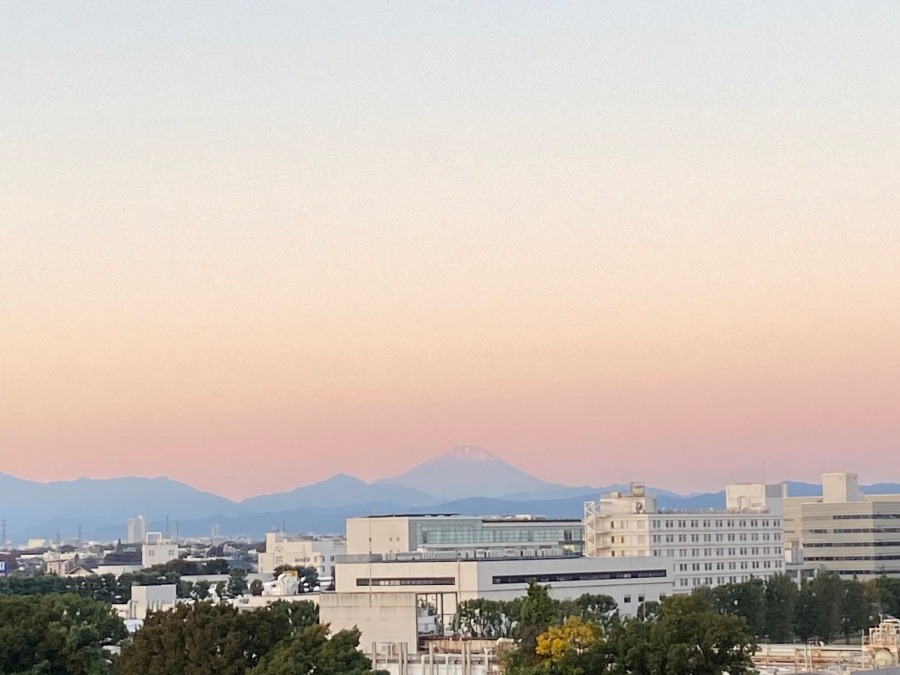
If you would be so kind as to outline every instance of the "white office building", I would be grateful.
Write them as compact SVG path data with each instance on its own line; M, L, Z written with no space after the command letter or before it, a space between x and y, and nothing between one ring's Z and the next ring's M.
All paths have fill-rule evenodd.
M477 599L511 600L525 596L530 579L550 586L550 596L560 600L576 598L586 593L612 596L623 616L632 616L643 601L658 601L674 591L671 559L638 557L605 559L570 556L559 557L537 556L462 558L438 560L425 553L415 557L408 555L393 558L386 556L353 556L339 562L334 593L322 593L319 598L321 622L330 624L334 631L358 626L362 632L362 645L374 643L404 644L411 653L421 648L423 639L449 634L451 623L460 602Z
M675 592L688 592L697 587L743 582L753 577L764 578L784 571L782 507L785 496L785 485L741 484L726 487L726 510L659 511L655 496L647 495L642 484L633 484L629 493L614 493L584 506L585 555L600 558L624 558L645 556L672 561Z
M314 568L321 580L329 580L333 578L335 557L346 554L347 550L345 539L338 537L320 537L288 536L281 532L269 532L266 536L266 551L259 554L258 563L259 574L273 574L276 568L283 566L301 566Z

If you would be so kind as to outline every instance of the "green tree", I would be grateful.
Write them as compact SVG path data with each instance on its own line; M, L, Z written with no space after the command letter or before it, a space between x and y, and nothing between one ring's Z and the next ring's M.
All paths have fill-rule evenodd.
M0 596L0 673L90 675L100 675L109 672L109 663L101 646L116 644L126 637L125 627L109 605L92 599L69 594L63 595L52 593L38 596Z
M246 593L248 589L248 581L247 583L248 571L242 568L236 567L231 570L227 584L226 593L229 597L234 598Z
M254 596L261 596L264 589L264 583L259 579L254 579L249 586L250 593Z
M292 603L278 602L266 608L251 612L239 612L233 605L198 602L179 605L171 611L150 613L130 644L124 647L117 664L117 675L244 675L247 669L255 667L263 657L292 635L314 624L318 619L317 607L309 602Z
M746 621L751 634L762 638L766 633L766 592L765 581L754 578L746 582L722 585L712 589L712 593L714 605L719 611L743 617Z
M280 644L251 671L252 675L294 675L298 673L319 673L323 675L369 675L374 673L371 668L371 661L358 650L360 633L357 629L340 631L329 639L327 626L315 625L306 628Z
M795 618L797 610L798 592L797 586L790 578L783 574L776 574L767 579L765 590L765 634L757 637L767 637L770 641L778 643L785 643L793 640Z
M874 621L875 610L871 597L867 592L864 586L854 577L853 579L843 581L843 594L841 600L841 627L845 640L845 644L849 644L851 635L857 635L870 626Z
M798 597L797 634L804 641L812 638L828 642L841 633L843 628L842 611L844 592L844 586L840 577L832 572L822 572L803 584Z
M645 620L633 618L613 628L607 646L613 656L612 672L622 674L647 675L721 675L724 671L734 675L743 675L752 671L751 653L757 648L743 618L719 613L701 595L674 595L661 603L658 614Z

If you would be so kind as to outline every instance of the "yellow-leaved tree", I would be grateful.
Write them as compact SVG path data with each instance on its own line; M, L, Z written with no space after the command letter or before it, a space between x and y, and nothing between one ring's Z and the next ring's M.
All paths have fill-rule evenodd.
M587 622L577 616L571 616L560 626L552 626L538 636L535 653L542 658L545 664L555 664L560 662L568 655L574 653L580 653L597 643L602 637L602 629L597 623Z

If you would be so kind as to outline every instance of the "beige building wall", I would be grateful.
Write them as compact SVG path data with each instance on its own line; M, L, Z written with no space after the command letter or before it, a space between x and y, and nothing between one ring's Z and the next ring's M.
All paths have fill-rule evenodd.
M823 496L790 497L785 500L784 514L785 526L785 550L791 562L836 572L847 578L855 576L864 579L883 574L900 576L900 495L866 495L859 492L857 474L838 472L822 474Z
M320 622L330 625L332 633L346 629L359 628L362 634L360 647L365 651L370 652L373 644L406 644L411 652L416 650L417 642L417 625L416 594L411 592L379 592L375 593L357 592L323 593L319 599Z
M346 551L348 555L356 555L372 553L382 554L410 551L411 535L411 529L410 518L403 516L390 516L386 517L369 517L349 518L346 522Z

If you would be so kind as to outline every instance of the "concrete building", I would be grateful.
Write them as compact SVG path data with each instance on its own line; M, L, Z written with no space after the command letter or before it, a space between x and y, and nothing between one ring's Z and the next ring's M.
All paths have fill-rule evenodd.
M742 484L728 486L726 490L726 509L719 511L712 510L667 512L658 510L655 497L646 493L643 484L633 484L629 493L614 493L585 505L585 548L587 556L603 558L646 556L670 560L674 568L675 592L688 592L699 586L710 586L747 581L752 577L764 578L784 570L782 509L786 491L783 485Z
M439 560L422 555L416 558L372 555L338 563L335 593L321 593L319 600L321 622L330 623L334 631L358 626L362 632L362 644L383 643L402 645L411 653L421 649L422 639L450 634L452 621L460 602L476 599L510 600L524 596L530 579L550 586L550 596L556 599L572 599L586 593L609 595L615 599L623 616L632 615L643 601L658 601L673 592L672 561L664 558L630 558L608 559L577 557L488 557Z
M314 567L321 581L333 579L335 557L343 555L347 552L346 542L343 538L333 537L304 537L300 536L290 537L280 532L269 532L266 536L266 551L259 554L258 561L258 570L260 574L273 574L276 568L284 565Z
M559 555L581 555L583 551L583 527L580 521L572 519L549 519L537 516L491 517L473 517L450 514L417 514L351 518L347 520L347 555L400 553L418 551L445 552L460 552L515 555L542 552Z
M835 572L846 578L858 577L864 579L882 575L900 575L900 495L864 495L859 491L858 474L840 472L822 474L822 495L810 497L788 497L785 501L784 513L785 527L785 546L791 563Z
M172 584L149 586L133 586L131 590L131 599L127 604L113 605L116 611L123 620L143 620L149 611L164 611L173 609L177 603L176 590L176 585Z
M170 561L178 559L179 555L178 545L172 542L158 540L154 543L144 543L141 550L142 555L141 562L143 568L148 568L157 565L165 564Z
M145 543L147 531L148 531L148 521L142 516L128 519L127 524L126 543L137 543L141 544Z

